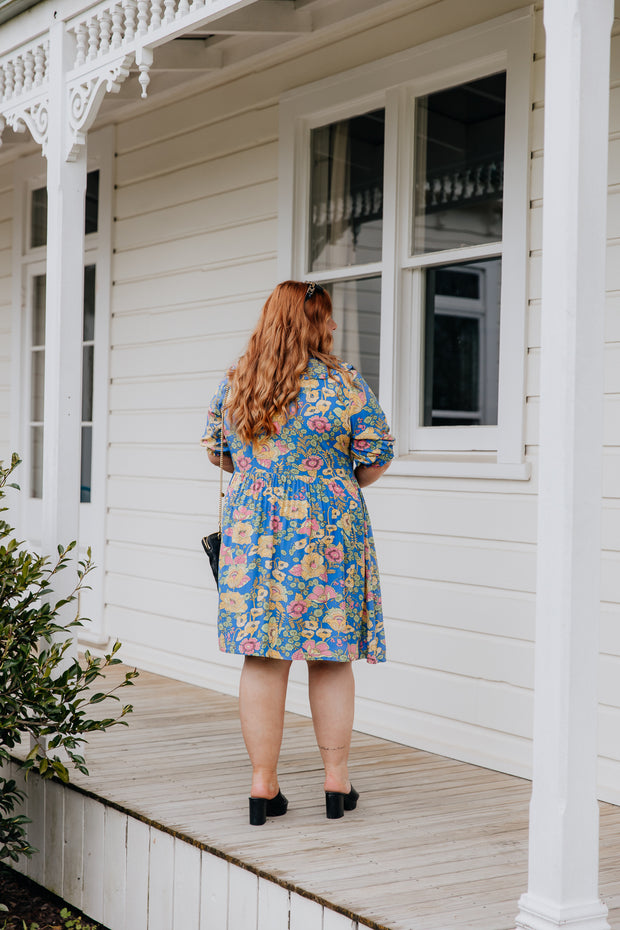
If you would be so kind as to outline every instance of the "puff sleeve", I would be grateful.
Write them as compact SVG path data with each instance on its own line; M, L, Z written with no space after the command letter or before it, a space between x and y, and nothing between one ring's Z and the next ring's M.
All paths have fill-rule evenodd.
M350 424L351 434L351 458L357 465L380 466L387 464L393 459L394 438L391 434L385 415L378 402L376 397L362 376L352 369L353 380L351 391Z
M207 416L207 420L201 443L208 451L215 455L220 455L220 444L222 440L222 409L228 385L228 379L226 376L220 384L215 394L210 403ZM230 455L230 451L224 430L223 453Z

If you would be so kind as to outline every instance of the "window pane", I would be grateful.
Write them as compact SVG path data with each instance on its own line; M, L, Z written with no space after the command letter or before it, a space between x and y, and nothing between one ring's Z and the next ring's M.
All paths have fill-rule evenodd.
M31 199L31 220L30 247L35 248L47 245L47 214L48 203L47 190L45 186L32 191ZM99 170L88 172L85 199L85 234L93 233L98 231L99 181Z
M43 459L43 426L39 425L30 427L30 498L42 499Z
M377 261L381 260L383 195L384 137L385 115L382 109L367 114L338 122L313 130L311 134L310 249L309 264L310 270L317 271Z
M44 418L44 387L45 365L45 354L44 350L32 351L31 384L31 421L36 422L43 422Z
M429 269L425 273L426 308L424 378L424 426L497 425L499 353L501 258L495 258L476 262L463 263Z
M87 182L85 204L85 234L97 232L98 228L99 183L99 170L95 170L87 173Z
M92 426L82 426L81 447L81 480L80 503L91 502L91 482L92 460Z
M353 365L366 379L374 393L378 395L379 389L379 359L380 337L381 295L381 277L370 278L331 283L325 285L332 298L333 312L337 327L334 333L334 354Z
M94 354L94 346L83 346L82 392L82 421L92 422L93 394L93 376Z
M95 294L96 270L96 265L87 265L84 270L84 297L83 320L83 341L94 341Z
M46 274L33 276L32 283L32 346L45 346L45 321L46 299Z
M47 190L45 186L32 191L31 199L31 224L30 247L34 248L47 245Z
M502 219L506 75L501 73L420 98L416 102L416 172L413 253L442 250L502 240Z

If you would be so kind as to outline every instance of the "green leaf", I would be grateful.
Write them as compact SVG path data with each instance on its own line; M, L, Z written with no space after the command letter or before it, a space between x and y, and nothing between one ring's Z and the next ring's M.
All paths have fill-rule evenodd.
M81 665L70 657L73 630L82 626L82 620L73 608L74 617L62 623L59 611L76 600L93 565L90 551L74 565L76 542L60 543L53 559L27 551L6 519L0 518L0 765L7 760L9 752L17 745L34 738L35 744L22 765L22 774L26 780L31 770L37 769L43 778L56 776L65 783L69 777L69 767L54 754L64 747L75 770L88 774L84 759L78 752L88 734L128 723L125 718L131 711L131 704L119 705L119 696L113 692L129 685L137 673L128 672L120 685L108 686L105 680L107 669L121 661L116 656L121 647L119 641L115 643L109 656L95 658L87 651ZM0 774L0 858L14 861L33 852L25 836L26 817L12 812L24 795L13 779L4 779ZM8 467L0 463L0 515L8 510L2 503L8 486L18 491L18 485L9 483L10 474L21 462L15 452ZM112 712L100 720L90 719L88 712L89 706L107 701ZM66 569L77 578L68 594L66 585L60 590L55 576ZM70 919L77 930L88 930L80 919ZM99 689L93 694L95 684L101 679ZM42 746L45 740L50 759Z
M54 759L52 762L52 766L56 774L64 784L69 782L69 773L67 769L62 762L58 759Z

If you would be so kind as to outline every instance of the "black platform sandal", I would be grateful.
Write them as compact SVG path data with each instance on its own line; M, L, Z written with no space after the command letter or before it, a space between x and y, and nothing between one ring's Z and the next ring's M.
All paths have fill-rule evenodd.
M249 797L249 821L250 825L263 825L267 817L282 816L287 812L288 804L288 800L279 790L277 795L272 799Z
M359 794L352 785L350 791L346 793L325 791L326 809L326 817L329 819L337 819L344 816L344 811L350 811L355 809L359 798Z

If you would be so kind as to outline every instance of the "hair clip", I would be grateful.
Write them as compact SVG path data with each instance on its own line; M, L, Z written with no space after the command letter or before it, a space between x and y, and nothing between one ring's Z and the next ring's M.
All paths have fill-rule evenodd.
M304 302L305 302L312 298L317 291L321 293L324 291L323 287L319 284L315 282L310 282L307 287L306 293L304 298Z

